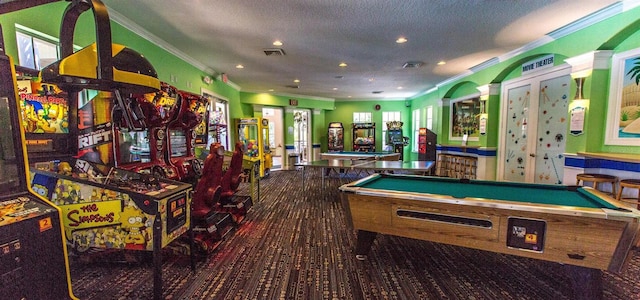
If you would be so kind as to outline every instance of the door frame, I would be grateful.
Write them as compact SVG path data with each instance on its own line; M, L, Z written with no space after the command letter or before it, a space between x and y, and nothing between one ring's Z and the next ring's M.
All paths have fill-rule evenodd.
M275 154L280 154L280 167L276 169L272 167L272 170L276 170L280 169L284 167L284 161L286 158L285 147L283 146L284 142L284 131L285 129L283 125L284 123L285 108L278 106L262 106L262 117L270 120L269 125L273 121L274 124L280 124L280 130L273 130L274 141L272 141L276 148L271 148L272 157L278 156ZM272 109L275 111L279 111L279 119L277 114L275 118L267 118L264 113L264 109ZM280 147L279 152L277 151ZM271 133L271 130L268 131Z
M295 108L291 110L295 114L296 111L303 111L307 113L306 127L307 129L304 135L306 138L307 145L306 143L305 149L307 154L307 161L312 161L313 160L312 138L311 134L312 128L312 120L313 112L311 109L301 108ZM304 158L303 153L298 153L301 161L302 162ZM295 135L294 134L294 141L293 139L294 149L296 144ZM294 131L295 129L295 121L294 123Z
M531 89L530 100L527 119L528 120L527 143L528 147L527 151L530 153L536 153L531 149L537 149L536 143L538 136L537 128L539 123L537 119L539 104L539 85L542 81L559 77L571 74L571 66L566 63L555 67L509 80L501 83L500 102L500 115L498 137L499 137L498 144L496 172L496 180L504 181L504 170L506 139L506 130L508 114L508 103L507 93L509 89L531 84ZM525 177L525 182L534 182L534 178L535 172L529 171L535 167L535 158L527 154L526 159L525 168L526 172Z

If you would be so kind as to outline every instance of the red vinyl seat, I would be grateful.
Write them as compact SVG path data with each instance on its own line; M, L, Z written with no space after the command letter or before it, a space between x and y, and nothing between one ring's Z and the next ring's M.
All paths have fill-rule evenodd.
M221 185L222 189L220 200L221 204L226 204L231 201L232 196L237 192L240 183L242 179L243 173L242 163L243 161L243 145L241 142L237 142L235 146L235 150L232 156L231 161L229 167L226 171L222 179Z
M222 168L224 157L224 149L219 143L215 143L210 146L210 151L204 162L201 178L198 180L193 197L192 204L192 216L196 218L201 218L206 216L218 202L220 199L222 191L221 185L223 177Z

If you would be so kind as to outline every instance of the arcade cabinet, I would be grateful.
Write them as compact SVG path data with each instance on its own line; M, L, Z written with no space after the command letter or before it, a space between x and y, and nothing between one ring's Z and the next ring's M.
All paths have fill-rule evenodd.
M70 276L60 210L52 204L39 196L28 188L28 165L24 143L24 133L21 129L21 125L15 71L12 59L4 53L4 44L0 26L0 251L0 274L2 281L0 288L0 297L7 299L77 299L72 293Z
M209 120L210 116L209 105L210 107L209 99L205 97L202 97L202 105L198 108L198 112L201 116L201 121L195 126L194 130L195 134L194 143L196 148L207 148L214 141L210 141L209 132Z
M375 123L353 123L352 125L353 135L353 151L366 152L375 152Z
M153 252L154 299L162 299L162 248L178 237L187 232L190 227L191 215L190 202L192 185L117 168L93 160L72 159L64 162L50 164L49 170L36 170L31 184L63 210L63 222L67 240L78 252L92 247L110 249L127 249ZM60 50L62 59L41 70L42 83L54 84L70 95L70 103L78 100L73 98L85 90L109 92L113 97L113 121L106 123L101 127L86 128L87 132L78 136L79 143L108 139L112 140L110 124L117 123L131 131L142 129L146 121L138 95L159 92L160 86L156 71L145 57L131 49L111 42L110 22L106 7L100 0L78 0L70 2L64 13L60 33ZM88 10L92 10L95 24L96 42L78 51L73 52L73 40L76 22L81 14Z
M341 122L330 122L328 128L328 152L343 151L344 149L344 130L343 126Z
M264 177L268 176L273 163L272 162L271 152L269 144L269 128L268 119L260 118L242 118L240 119L236 119L236 128L238 131L238 141L243 143L243 154L248 157L249 160L255 159L259 159L259 177Z
M178 91L178 98L177 109L167 125L167 150L165 154L165 159L167 163L175 167L178 171L180 181L186 182L195 183L202 174L202 162L196 158L194 153L195 147L196 134L195 127L201 123L205 114L208 101L205 97L183 91Z
M140 129L130 130L123 122L115 123L113 127L115 162L115 166L124 169L170 179L181 180L177 168L165 162L165 154L168 148L166 140L167 125L172 115L177 111L177 89L165 83L161 83L161 91L140 95L135 99L144 115L144 126L136 126Z
M69 112L77 110L77 103L71 103L68 94L52 84L42 84L38 76L38 71L22 67L16 67L18 92L20 99L20 106L25 134L25 141L30 163L35 163L61 159L76 154L76 147L72 137L78 136L77 115Z
M419 128L418 145L418 161L436 161L436 151L437 135L432 131L426 128Z
M387 129L386 144L393 149L389 149L395 153L401 154L399 160L403 160L403 155L404 147L408 145L409 141L408 137L403 136L402 128L403 122L397 121L391 121L386 123Z

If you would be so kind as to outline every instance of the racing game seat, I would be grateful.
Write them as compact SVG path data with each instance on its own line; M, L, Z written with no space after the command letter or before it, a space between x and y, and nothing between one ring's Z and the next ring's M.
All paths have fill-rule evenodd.
M224 159L224 149L219 143L215 143L210 146L210 151L204 162L204 166L202 170L202 177L198 180L193 197L193 201L192 216L196 218L205 218L220 199L222 191L221 184L223 176L222 171L222 167Z

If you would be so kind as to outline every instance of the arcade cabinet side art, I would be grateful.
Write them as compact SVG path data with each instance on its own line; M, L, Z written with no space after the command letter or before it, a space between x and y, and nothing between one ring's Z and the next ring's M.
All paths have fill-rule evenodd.
M4 53L3 40L0 34L0 206L0 275L6 284L0 285L0 296L7 299L77 299L72 292L67 252L59 209L32 191L27 184L29 176L24 140L25 136L20 118L14 61Z

